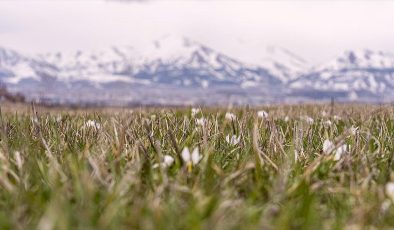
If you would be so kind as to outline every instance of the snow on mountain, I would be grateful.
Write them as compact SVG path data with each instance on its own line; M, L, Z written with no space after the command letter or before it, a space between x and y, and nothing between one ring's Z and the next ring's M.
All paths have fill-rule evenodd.
M306 71L311 66L307 61L288 50L280 47L274 46L267 46L265 52L261 55L264 56L260 59L258 61L260 65L268 69L269 72L274 75L281 79L281 81L285 83L295 78Z
M0 48L0 70L3 74L2 79L5 83L10 83L15 84L24 79L30 78L33 79L39 79L39 77L36 73L33 68L34 64L33 60L21 55L18 53L12 50Z
M149 47L114 47L93 51L79 51L72 53L54 53L44 54L33 57L23 57L15 52L3 51L4 61L0 65L0 77L11 89L33 93L40 91L40 94L62 94L67 90L77 91L89 93L99 90L106 90L111 93L110 97L118 97L128 95L131 89L144 88L148 91L160 88L165 89L170 89L182 87L188 89L187 93L198 90L209 90L213 93L220 95L229 95L234 94L246 96L251 92L263 95L269 95L271 90L281 87L281 81L275 76L271 74L264 68L259 66L246 64L189 39L170 36L154 41ZM109 95L94 94L98 97Z
M327 99L333 97L348 101L359 100L371 100L378 101L383 97L394 100L394 55L378 51L363 50L346 52L328 63L311 68L307 62L285 49L278 47L270 47L259 55L264 54L264 58L256 59L254 64L242 62L197 42L181 37L168 36L157 40L144 47L121 46L89 51L79 51L71 53L51 53L28 57L7 49L0 49L0 81L6 84L11 91L22 92L32 99L45 98L58 102L98 101L111 103L115 101L121 103L171 104L202 103L206 104L225 103L232 100L241 103L263 103L269 101L296 101L300 99L312 100Z
M356 100L363 97L372 97L381 98L392 95L394 91L394 55L380 51L362 50L356 51L347 51L337 58L327 63L311 69L308 73L301 75L296 79L289 83L289 88L293 90L307 94L311 91L324 92L331 92L330 96L334 96L338 93L345 95L351 100Z
M380 51L373 51L366 49L364 50L346 51L341 55L333 60L329 62L314 68L315 71L326 71L324 70L336 71L344 69L394 69L394 54L389 53Z
M16 52L8 49L0 48L0 65L3 66L10 66L14 65L24 59L26 59L20 55Z
M57 75L58 78L66 81L87 80L103 83L113 81L120 81L132 83L150 84L156 83L200 87L205 88L216 84L236 84L245 87L257 86L263 82L273 83L278 81L275 77L271 75L263 68L256 66L250 66L240 62L203 45L185 38L181 38L169 36L153 42L150 46L142 48L126 47L113 47L103 50L88 52L78 52L71 54L64 54L60 53L52 54L40 55L39 60L50 64L57 67L59 71Z
M233 53L238 53L237 58L243 62L252 65L261 67L265 69L272 75L276 76L282 83L286 83L291 80L292 80L312 67L310 63L287 49L283 48L279 46L266 45L258 43L247 43L240 41L240 47L235 47L235 52Z

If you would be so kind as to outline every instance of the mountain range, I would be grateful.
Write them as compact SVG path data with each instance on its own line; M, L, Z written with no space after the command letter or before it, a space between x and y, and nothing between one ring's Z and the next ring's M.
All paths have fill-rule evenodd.
M28 56L9 49L0 48L0 82L5 85L9 91L21 93L29 100L55 104L135 105L180 105L203 104L207 105L289 103L304 101L324 101L333 98L339 101L349 102L353 101L368 102L394 102L394 55L389 53L367 50L347 51L336 58L322 65L312 66L303 59L283 48L269 47L268 55L252 64L224 54L202 44L189 39L169 36L155 41L148 47L141 48L129 46L113 47L96 51L77 51L73 53L51 53Z

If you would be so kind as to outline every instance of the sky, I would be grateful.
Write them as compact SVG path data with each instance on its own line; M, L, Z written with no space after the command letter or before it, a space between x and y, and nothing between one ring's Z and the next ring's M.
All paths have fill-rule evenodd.
M267 47L276 46L285 48L302 57L314 65L325 62L347 50L362 49L382 50L394 53L394 1L286 1L202 0L198 1L188 0L158 0L125 2L97 0L74 1L58 0L1 0L0 5L0 47L10 48L28 54L49 52L99 49L103 47L129 45L142 47L154 40L167 35L183 36L207 45L230 56L251 62L258 59L265 54Z

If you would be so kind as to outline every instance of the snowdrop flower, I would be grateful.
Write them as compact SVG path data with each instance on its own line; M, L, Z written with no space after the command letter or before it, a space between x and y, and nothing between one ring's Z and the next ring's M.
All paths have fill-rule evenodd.
M172 156L168 155L164 155L164 162L163 162L166 166L170 167L174 162L174 158Z
M324 125L331 126L332 124L333 123L329 120L328 120L324 122Z
M97 129L95 130L101 129L101 124L93 120L89 120L85 123L85 127L88 128L92 128Z
M175 161L173 157L169 155L164 155L163 160L163 161L160 165L164 168L168 168L172 166L174 162ZM160 164L157 164L153 165L153 168L157 168L159 165Z
M335 115L334 114L333 119L337 121L343 119L339 116Z
M200 119L196 119L195 121L197 125L204 126L207 122L208 121L204 118L198 118Z
M341 159L342 155L346 154L348 151L349 146L345 144L344 144L340 146L336 149L335 153L334 160L337 161Z
M31 118L32 123L36 123L35 124L39 123L39 121L37 117L35 116Z
M225 119L232 121L237 119L236 115L232 113L228 112L225 114Z
M392 202L388 199L386 199L382 202L381 207L381 212L383 213L387 212L390 207Z
M314 123L314 119L310 117L306 117L306 122L310 125L312 125Z
M61 122L62 118L62 116L60 114L56 116L56 122L59 122L57 123Z
M390 182L386 184L385 187L385 191L386 195L390 198L393 203L394 201L394 182Z
M331 153L334 149L335 147L334 143L327 139L323 142L323 153L327 154Z
M241 136L240 138L240 136L232 135L230 139L230 135L227 135L226 138L226 142L230 144L231 145L237 145L240 141Z
M308 116L303 116L302 115L301 120L303 120L310 125L312 125L314 123L314 119Z
M334 160L337 161L341 159L342 155L346 154L349 150L350 146L344 144L336 148L335 147L334 143L327 139L323 142L323 153L326 154L334 153Z
M197 108L192 108L191 110L191 114L193 117L197 115L197 114L201 112L201 109Z
M289 117L287 115L284 119L285 122L288 122L289 121Z
M325 117L329 114L327 112L323 110L321 113L322 116Z
M185 147L182 152L181 155L182 159L186 165L188 172L191 173L192 171L193 166L194 166L198 164L202 158L202 157L199 152L198 148L196 148L190 153L189 149L186 147Z
M257 112L257 116L261 118L266 119L268 118L268 113L266 111L262 110Z

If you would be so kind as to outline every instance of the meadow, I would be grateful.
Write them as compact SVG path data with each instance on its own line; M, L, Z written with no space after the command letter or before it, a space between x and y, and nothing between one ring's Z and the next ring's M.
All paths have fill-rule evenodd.
M360 105L307 105L225 108L197 108L69 109L7 104L2 106L0 122L0 229L319 229L394 229L394 106Z

